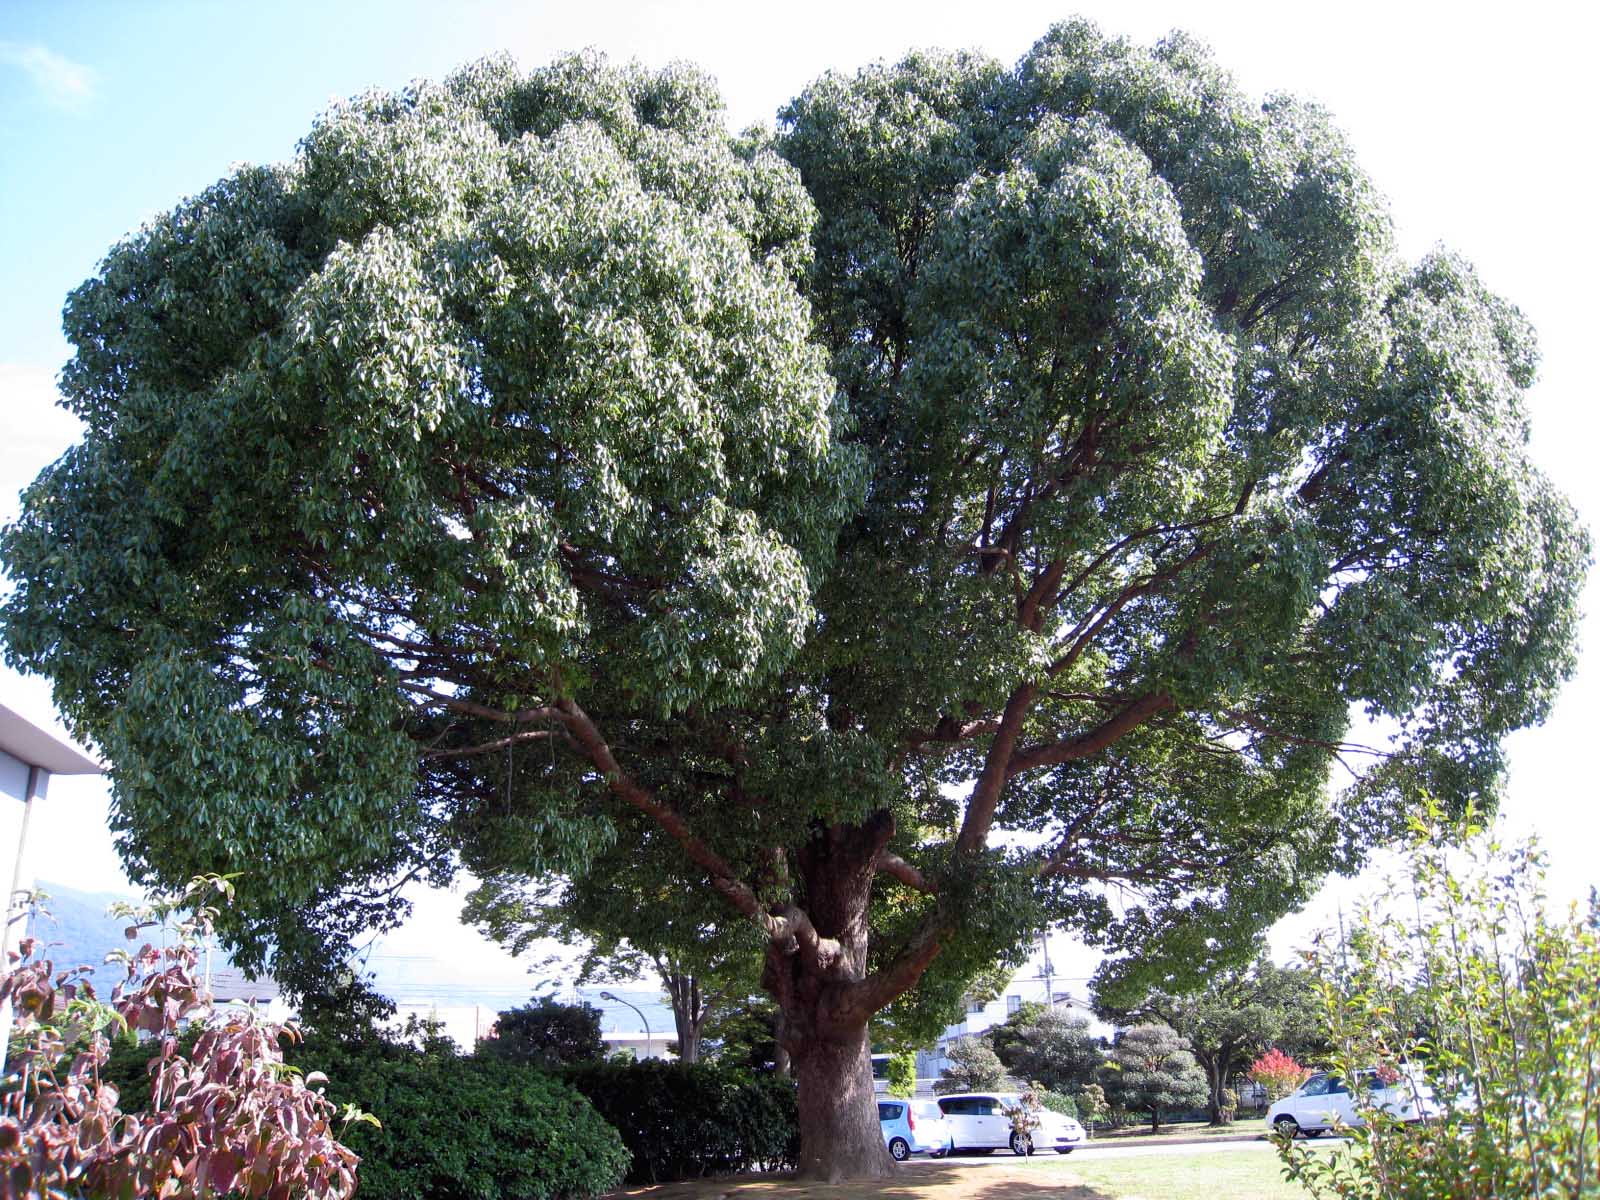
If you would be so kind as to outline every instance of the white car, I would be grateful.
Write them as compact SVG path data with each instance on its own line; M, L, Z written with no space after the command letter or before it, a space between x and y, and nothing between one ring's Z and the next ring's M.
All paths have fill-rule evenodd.
M1335 1074L1320 1072L1312 1075L1299 1090L1270 1106L1266 1118L1269 1127L1292 1137L1297 1133L1312 1137L1334 1127L1336 1123L1349 1127L1365 1125L1361 1111L1356 1107L1347 1082ZM1357 1085L1370 1091L1372 1105L1395 1114L1403 1121L1419 1121L1436 1116L1439 1110L1431 1091L1416 1075L1403 1074L1391 1083L1384 1083L1373 1070L1359 1073Z
M1014 1093L960 1093L940 1097L937 1103L950 1127L951 1144L953 1151L970 1150L986 1153L1007 1146L1017 1155L1031 1154L1035 1149L1053 1149L1063 1154L1069 1153L1085 1140L1085 1131L1077 1120L1042 1108L1037 1114L1038 1126L1028 1135L1016 1135L1005 1109L1020 1106L1020 1096Z

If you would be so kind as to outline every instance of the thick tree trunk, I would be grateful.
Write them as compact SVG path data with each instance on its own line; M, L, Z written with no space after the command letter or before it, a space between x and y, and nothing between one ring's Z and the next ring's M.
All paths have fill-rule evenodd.
M799 872L794 903L781 913L794 936L773 942L768 951L762 980L780 1008L780 1044L790 1055L798 1088L801 1147L798 1169L803 1178L830 1181L891 1177L895 1168L882 1139L874 1099L867 1023L872 1014L859 990L866 973L868 903L877 856L893 828L888 813L883 813L859 826L837 826L821 832L795 859Z
M829 1181L892 1176L894 1168L883 1141L874 1098L867 1030L864 1025L851 1040L810 1040L793 1051L794 1074L797 1080L801 1149L798 1171L803 1177Z

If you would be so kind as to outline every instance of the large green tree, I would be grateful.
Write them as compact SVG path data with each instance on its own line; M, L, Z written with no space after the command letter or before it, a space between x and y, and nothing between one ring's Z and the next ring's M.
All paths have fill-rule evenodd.
M1492 803L1502 734L1541 717L1572 662L1574 603L1587 551L1569 508L1527 461L1524 398L1537 357L1528 323L1455 256L1396 262L1380 198L1325 115L1293 99L1252 100L1188 37L1141 49L1075 22L1055 27L1013 68L973 55L928 54L819 80L783 111L772 135L729 136L713 85L687 67L656 73L576 57L524 75L502 60L332 109L283 166L243 168L130 236L68 300L63 398L87 434L32 486L2 548L15 585L0 614L12 665L49 674L68 721L114 763L114 820L129 870L142 881L241 869L240 953L292 964L404 909L398 884L481 862L526 878L582 874L611 845L632 847L631 871L672 880L755 927L799 1087L804 1171L837 1177L889 1171L871 1102L867 1021L888 1004L930 1020L1047 921L1099 938L1115 978L1239 959L1253 933L1388 834L1416 791ZM1345 744L1354 704L1398 727L1394 752L1366 760ZM1362 776L1335 811L1325 785L1341 758Z
M1162 1114L1197 1107L1205 1103L1207 1094L1206 1076L1190 1051L1188 1043L1169 1027L1158 1023L1137 1025L1124 1032L1111 1050L1104 1072L1106 1092L1111 1101L1132 1112L1145 1112L1151 1116L1151 1133L1159 1133Z
M1036 1081L1052 1092L1075 1095L1084 1086L1097 1080L1104 1057L1100 1039L1091 1032L1087 1018L1063 1006L1028 1003L1010 1015L1005 1023L989 1032L988 1037L999 1059L1012 1074L1025 1081Z

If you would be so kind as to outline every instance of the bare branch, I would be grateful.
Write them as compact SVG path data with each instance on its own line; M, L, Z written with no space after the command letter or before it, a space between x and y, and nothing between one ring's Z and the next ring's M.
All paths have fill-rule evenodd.
M562 730L545 729L543 730L527 730L490 742L468 747L423 751L420 757L426 759L461 758L496 752L524 742L543 740L559 737L570 742L571 738Z
M567 718L559 706L549 706L507 711L437 692L424 685L401 680L396 683L402 689L424 697L441 706L451 710L493 721L511 724L525 724L542 720L564 722Z
M958 855L974 853L984 845L1004 784L1010 773L1007 766L1029 710L1038 690L1036 684L1026 683L1017 688L1009 699L986 756L984 766L969 798L967 810L954 847Z

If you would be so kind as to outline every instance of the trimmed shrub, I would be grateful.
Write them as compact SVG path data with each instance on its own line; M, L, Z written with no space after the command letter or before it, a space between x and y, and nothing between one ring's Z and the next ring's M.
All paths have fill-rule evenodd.
M712 1063L681 1064L652 1059L634 1063L608 1062L568 1067L562 1074L617 1130L633 1158L629 1182L655 1183L756 1169L779 1169L794 1166L799 1152L798 1115L793 1082L773 1076L752 1076L734 1068Z
M1071 1095L1040 1089L1038 1093L1041 1106L1046 1109L1061 1115L1077 1119L1079 1115L1078 1104Z
M356 1044L308 1044L292 1056L304 1070L323 1070L332 1078L326 1089L334 1102L356 1101L382 1121L382 1128L362 1127L351 1136L350 1145L360 1156L360 1194L366 1200L551 1200L594 1196L618 1185L630 1160L620 1138L585 1098L557 1078L521 1064L470 1058L373 1039Z

